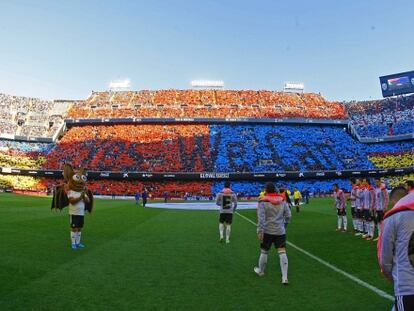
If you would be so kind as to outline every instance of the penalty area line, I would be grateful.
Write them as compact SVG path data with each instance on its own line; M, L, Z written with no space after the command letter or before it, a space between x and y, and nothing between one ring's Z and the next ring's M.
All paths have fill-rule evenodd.
M342 275L353 281L358 284L372 291L378 295L382 297L391 301L394 301L394 297L388 294L382 290L377 288L374 286L362 280L357 277L346 272L320 258L288 241L287 240L287 244L291 247L313 259L321 264ZM247 217L243 215L238 212L234 212L238 215L250 223L256 226L257 224Z

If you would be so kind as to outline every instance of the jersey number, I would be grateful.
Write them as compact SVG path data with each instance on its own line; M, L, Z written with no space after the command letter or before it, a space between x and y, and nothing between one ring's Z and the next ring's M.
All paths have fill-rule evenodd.
M223 209L230 209L231 207L231 196L226 196L228 195L224 196L223 197L223 205L222 203Z

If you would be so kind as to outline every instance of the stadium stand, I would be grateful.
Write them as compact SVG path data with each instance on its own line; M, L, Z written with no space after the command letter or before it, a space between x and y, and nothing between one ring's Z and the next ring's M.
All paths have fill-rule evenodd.
M293 118L345 119L347 115L343 104L338 102L329 102L320 95L311 93L299 94L269 91L237 90L173 90L166 90L150 91L146 90L134 92L129 91L123 92L92 92L91 96L84 102L77 102L68 113L68 117L76 119L85 118L92 118L149 117L172 117L176 118L201 117L234 118L238 117L263 118L267 117L274 118Z
M391 152L373 153L369 154L368 159L377 167L386 169L391 168L410 167L414 166L414 155L413 151L409 152ZM402 185L405 181L414 179L414 174L408 174L410 175L398 176L387 176L385 179L386 183L391 187Z
M350 136L344 128L335 126L289 125L266 125L244 126L212 125L210 129L211 133L211 150L212 158L216 159L214 169L221 172L242 171L246 172L328 170L361 169L370 169L375 167L373 163L369 161L368 154L374 152L390 152L411 150L414 146L414 142L408 142L373 144L361 144Z
M344 127L336 125L191 125L146 125L104 124L73 126L67 131L57 144L0 140L0 167L9 167L25 169L61 169L66 162L95 171L190 172L247 172L312 171L408 167L414 165L414 141L372 144L363 144L354 139ZM391 134L396 135L414 132L414 95L383 100L342 104L328 101L318 94L297 94L269 91L239 90L169 90L145 91L93 92L87 100L72 103L67 101L51 101L0 94L0 134L51 137L61 128L65 118L177 117L182 118L196 117L237 118L295 118L346 119L349 113L352 124L362 137L379 137ZM148 187L156 197L168 192L173 197L183 197L185 193L191 195L208 196L217 192L223 187L222 182L152 182L105 180L90 180L90 186L96 194L111 195L131 195ZM36 191L48 189L59 180L0 174L0 186ZM350 186L347 179L324 180L309 179L305 180L282 180L275 182L280 186L303 189L322 194L331 191L332 183L339 183L340 187L349 190ZM265 183L241 181L233 183L238 192L246 196L255 196ZM384 179L388 185L398 185L410 176L390 176Z
M351 187L349 180L345 179L328 179L324 180L316 179L309 179L307 180L283 180L275 181L277 188L282 188L289 189L293 192L294 187L297 187L301 192L305 189L309 190L315 196L323 196L328 194L332 192L332 185L337 182L340 188L349 191ZM260 194L258 193L263 190L265 186L265 182L239 181L235 181L231 183L232 185L232 189L235 189L241 196L246 197L256 197ZM225 182L214 182L211 189L212 193L216 193L220 192L223 188Z
M71 103L67 102L62 102L56 103L50 101L34 98L14 96L4 94L0 94L0 136L13 138L15 136L38 137L44 137L48 138L53 137L62 126L64 121L64 114L68 109Z
M352 138L344 128L336 126L288 125L257 125L251 126L207 125L101 125L75 127L71 128L57 146L49 154L43 167L51 169L61 169L65 162L73 161L75 166L84 166L91 170L106 171L188 172L197 171L236 172L292 171L383 168L377 157L389 154L410 154L414 146L414 142L407 142L372 144L362 144ZM92 183L95 192L105 194L133 193L143 187L143 183L137 182L104 181ZM293 183L301 189L307 188L312 192L329 192L334 181L345 189L350 189L349 181L342 179L336 180L314 180L277 182L285 187ZM256 182L238 182L239 192L253 196L264 184ZM194 182L189 192L199 193L202 188L204 193L208 193L205 187L206 183ZM171 192L176 185L172 182L168 189L166 184L156 193ZM214 193L221 187L221 183L213 183L213 188L209 191ZM400 161L400 167L412 165L410 161ZM391 167L397 164L391 162Z
M60 169L65 162L70 162L77 166L83 166L91 170L104 171L139 171L162 172L212 171L212 165L209 148L209 131L206 125L124 125L115 125L113 126L90 126L74 127L69 130L56 147L48 156L45 167L51 169Z
M40 153L47 154L55 145L51 143L28 142L23 142L11 140L1 140L0 138L0 151L10 151L28 153Z
M6 167L28 169L32 169L41 168L44 163L46 159L46 156L51 149L53 148L54 144L42 143L33 143L10 141L0 140L0 167Z
M354 102L346 104L346 108L350 117L351 123L361 137L379 137L401 135L414 133L414 95L395 97L380 100L360 102Z
M46 188L39 178L35 178L30 176L5 175L0 174L0 188L11 188L15 191L22 190L36 192L45 192Z
M364 145L353 139L343 128L335 126L310 126L265 125L243 126L217 125L208 126L201 125L102 125L75 127L71 128L48 157L44 167L50 169L60 169L65 162L73 161L75 166L83 166L95 171L128 171L173 172L211 171L224 172L306 171L317 170L368 169L375 168L366 155L373 152L390 152L410 150L414 147L414 143L387 143L371 145Z
M88 180L88 186L96 195L103 195L132 196L137 192L141 193L145 188L155 197L161 198L164 192L168 192L169 197L182 199L186 194L189 196L211 196L212 183L208 182L181 182L177 181L159 182L124 181L111 180ZM62 182L61 180L51 179L44 179L39 182L39 187L51 189L55 185Z

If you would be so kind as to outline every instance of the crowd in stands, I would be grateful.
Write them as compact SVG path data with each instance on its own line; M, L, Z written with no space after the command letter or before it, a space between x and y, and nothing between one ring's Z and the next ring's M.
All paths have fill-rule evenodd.
M391 152L375 153L371 153L368 157L371 162L377 167L387 169L391 168L412 167L414 166L414 154L411 150L411 152ZM393 187L401 185L408 180L414 180L414 174L408 174L410 175L388 176L385 179L386 184L390 187Z
M352 138L344 128L336 126L320 126L304 125L300 126L278 125L233 126L227 125L156 125L117 125L113 126L84 126L71 128L57 146L49 153L44 168L61 169L65 162L71 162L76 166L83 166L90 170L105 171L193 172L198 171L239 172L334 170L383 168L382 162L390 162L393 167L412 166L412 158L413 142L401 142L374 144L362 144ZM139 182L119 182L98 181L92 183L94 191L101 194L120 193L133 193L144 185ZM328 180L308 180L294 183L301 189L306 188L312 192L330 191L332 182L337 182L343 189L349 189L348 180L339 179L334 181ZM240 182L241 192L251 196L262 183ZM194 182L194 192L205 183ZM217 190L214 185L221 185L213 182L213 194ZM279 182L286 186L293 181ZM176 185L171 183L170 193ZM392 155L394 163L387 155Z
M182 199L186 196L201 197L208 197L213 196L223 189L223 182L202 182L198 181L190 182L152 182L130 181L102 180L88 180L88 186L95 195L120 196L132 196L137 192L141 193L146 188L154 198L161 198L167 192L170 198ZM350 192L351 185L348 179L307 179L305 180L274 180L277 186L292 190L295 187L302 191L307 190L315 196L324 196L329 195L332 191L332 185L338 183L340 188ZM50 191L54 185L62 183L62 180L52 179L42 179L29 176L5 175L0 174L0 188L12 188L16 190L43 191L42 192ZM245 181L232 181L232 187L241 197L253 198L257 197L260 191L264 189L265 182ZM402 184L408 180L413 180L414 174L400 176L386 176L382 179L389 189Z
M78 167L86 167L90 170L101 171L136 171L167 172L212 171L212 163L209 148L209 129L207 125L115 125L113 126L90 126L74 127L70 129L48 156L45 167L51 169L60 169L64 163L69 162Z
M41 168L41 167L45 161L45 157L39 156L40 157L19 156L12 153L13 154L6 154L2 152L0 152L0 167L20 168L23 169L36 169Z
M363 144L352 138L344 128L336 126L290 125L259 125L249 126L211 125L210 129L211 145L211 154L214 161L214 170L220 172L258 172L291 171L343 170L348 169L370 169L376 166L369 160L368 155L374 152L390 152L411 151L414 146L414 142L403 142L372 144Z
M60 169L66 161L96 171L135 171L158 172L255 172L366 169L375 168L375 164L368 157L371 153L412 151L414 147L414 142L399 142L376 144L362 144L351 137L344 128L336 126L290 125L161 125L114 125L112 126L84 126L71 128L59 143L49 154L44 167L50 169Z
M414 141L373 144L363 144L352 138L342 126L286 125L105 125L72 127L57 145L41 143L29 143L0 140L0 167L62 169L64 163L69 162L76 167L85 167L89 170L100 171L193 172L254 172L336 170L407 167L414 165ZM207 196L216 193L222 187L222 183L196 182L180 182L156 183L133 181L122 181L98 180L89 182L91 187L96 194L132 194L145 188L150 189L157 196L168 191L172 197L181 197L185 192ZM330 192L332 183L337 182L341 188L349 190L350 185L346 179L330 180L276 181L280 186L296 185L301 190L306 188L311 192ZM44 189L51 186L56 180L41 182L31 177L0 175L0 184L4 186L35 189ZM239 182L234 185L238 192L246 196L254 196L265 183L255 182ZM401 183L406 177L388 177L384 180L391 186Z
M211 196L212 183L208 182L183 182L179 181L157 182L125 181L111 180L89 180L87 184L88 188L92 190L95 195L105 195L110 196L114 195L121 196L132 196L136 193L142 193L145 188L153 197L161 198L166 191L170 198L183 198L185 194L190 195L207 196ZM40 182L41 187L51 189L55 185L63 182L62 180L50 179L45 179Z
M137 117L141 118L148 117L166 118L170 117L181 118L201 117L210 118L238 118L242 117L257 118L307 118L330 119L344 119L348 116L342 103L328 101L318 94L308 93L301 94L270 91L236 90L172 90L109 92L92 92L91 96L84 102L77 102L68 113L68 117L76 119L83 118L104 118Z
M360 137L377 137L401 135L414 133L414 95L394 97L379 100L344 103L328 101L319 94L309 93L300 94L263 90L196 90L192 89L184 90L169 89L164 90L118 91L92 92L88 99L76 102L62 101L49 101L35 98L23 97L0 94L0 136L54 137L61 128L65 117L77 119L84 118L119 118L123 117L190 118L196 117L207 118L301 118L334 119L350 119L352 125Z
M48 154L52 149L55 145L56 144L50 143L29 142L25 142L10 140L1 140L0 138L0 151L11 151L23 153L37 153Z
M46 188L43 184L39 178L35 178L30 176L6 175L4 175L0 173L0 188L7 189L21 190L36 191L44 191L47 189Z
M63 116L69 107L69 102L62 102L56 103L52 101L45 100L34 98L14 96L4 94L0 94L0 136L9 137L18 136L41 137L53 137L62 126L64 121Z
M46 143L34 143L11 141L4 140L0 140L0 167L5 167L27 169L32 169L41 168L45 161L48 153L53 148L54 144Z
M409 134L414 134L414 95L413 95L387 98L380 100L360 102L352 102L345 105L350 118L351 123L357 132L362 137L379 137Z
M351 187L349 180L345 179L309 179L305 180L278 180L274 181L275 185L279 188L289 189L293 194L293 190L296 186L302 193L305 190L307 190L315 196L322 196L330 194L332 191L332 184L338 183L339 187L348 191L352 188ZM258 195L265 187L266 182L238 181L233 181L231 184L231 188L242 196L245 197L257 197ZM215 182L212 186L212 193L215 194L222 190L224 186L224 182Z

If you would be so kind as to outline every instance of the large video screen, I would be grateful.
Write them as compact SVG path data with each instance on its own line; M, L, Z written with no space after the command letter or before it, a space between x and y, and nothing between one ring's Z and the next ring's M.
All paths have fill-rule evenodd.
M383 97L387 97L411 93L414 93L414 71L410 71L412 72L408 72L384 76L380 77L381 88Z

